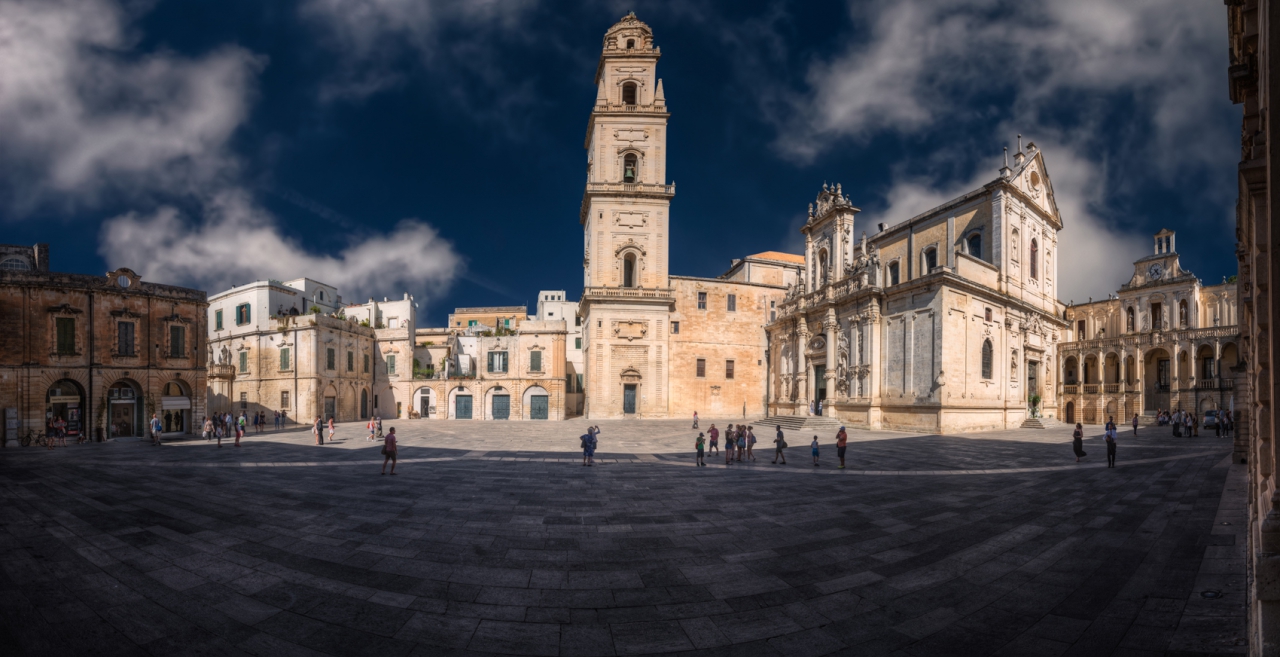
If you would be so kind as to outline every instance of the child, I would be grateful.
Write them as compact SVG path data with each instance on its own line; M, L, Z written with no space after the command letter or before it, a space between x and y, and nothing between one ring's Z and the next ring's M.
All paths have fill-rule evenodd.
M697 437L695 442L697 466L701 467L705 467L704 456L704 447L705 441L704 434L700 432Z
M814 467L819 467L819 443L818 436L814 435L811 443L811 447Z

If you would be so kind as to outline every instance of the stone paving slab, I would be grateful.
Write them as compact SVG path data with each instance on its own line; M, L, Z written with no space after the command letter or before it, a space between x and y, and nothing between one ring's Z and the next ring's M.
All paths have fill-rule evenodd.
M1077 465L1066 437L1031 430L947 437L852 431L847 470L837 470L831 436L822 436L821 467L812 467L807 445L792 436L787 467L764 461L727 464L715 454L695 468L687 423L674 421L604 422L597 467L582 467L576 441L586 422L540 423L396 421L403 454L396 477L380 476L379 444L364 441L360 427L343 426L337 444L314 446L306 430L249 436L239 449L190 439L156 447L133 441L0 452L0 654L434 655L447 653L548 655L711 654L1083 655L1244 653L1242 467L1230 464L1229 438L1175 439L1153 429L1122 436L1119 467L1108 470L1098 436L1085 441L1089 457Z

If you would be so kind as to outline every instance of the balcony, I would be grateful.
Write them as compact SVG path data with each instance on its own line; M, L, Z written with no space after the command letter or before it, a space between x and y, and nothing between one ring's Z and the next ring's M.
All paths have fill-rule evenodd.
M638 194L647 194L670 197L675 195L675 184L667 184L634 183L616 182L587 182L585 190L587 194L599 193Z
M583 294L583 300L591 299L595 300L616 299L653 300L674 303L674 290L670 288L635 288L613 287L593 287L585 287Z
M595 112L616 112L666 114L667 110L666 104L658 105L627 104L619 103L597 103L595 107Z
M1116 394L1120 392L1120 383L1112 383L1110 384L1103 384L1103 392L1109 394Z
M222 379L234 379L236 372L235 366L230 364L210 364L208 367L208 374L209 378Z
M1099 385L1097 384L1084 384L1083 388L1085 394L1098 394Z
M1079 384L1064 384L1064 394L1079 394Z

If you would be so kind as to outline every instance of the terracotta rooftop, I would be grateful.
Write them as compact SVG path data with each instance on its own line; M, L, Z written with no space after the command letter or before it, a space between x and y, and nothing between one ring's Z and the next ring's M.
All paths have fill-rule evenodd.
M749 258L778 261L799 264L804 264L804 257L803 255L772 251L768 251L747 256Z

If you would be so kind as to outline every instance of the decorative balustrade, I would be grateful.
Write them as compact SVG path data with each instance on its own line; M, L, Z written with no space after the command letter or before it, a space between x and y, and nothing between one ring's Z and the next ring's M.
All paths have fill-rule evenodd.
M207 373L210 378L217 378L234 379L236 372L235 366L230 364L210 364L207 368Z
M1128 333L1122 335L1063 342L1059 348L1071 351L1117 351L1122 348L1135 349L1139 347L1152 346L1182 342L1196 342L1212 338L1235 339L1241 334L1238 326L1225 326L1223 327L1208 327L1193 329L1168 329L1156 332Z
M1103 393L1114 394L1120 392L1120 383L1111 383L1109 384L1103 384Z
M604 193L651 194L667 196L673 196L675 192L675 184L626 183L620 182L587 182L586 187L586 193Z
M658 113L663 114L667 113L667 108L665 104L661 105L648 105L632 104L610 103L598 103L595 108L598 112L617 112L640 113Z
M1098 392L1099 384L1084 384L1083 388L1085 394L1095 394Z
M1079 384L1064 384L1064 394L1079 394Z
M602 298L651 299L674 301L674 290L670 288L635 288L613 287L593 287L584 288L583 298Z

